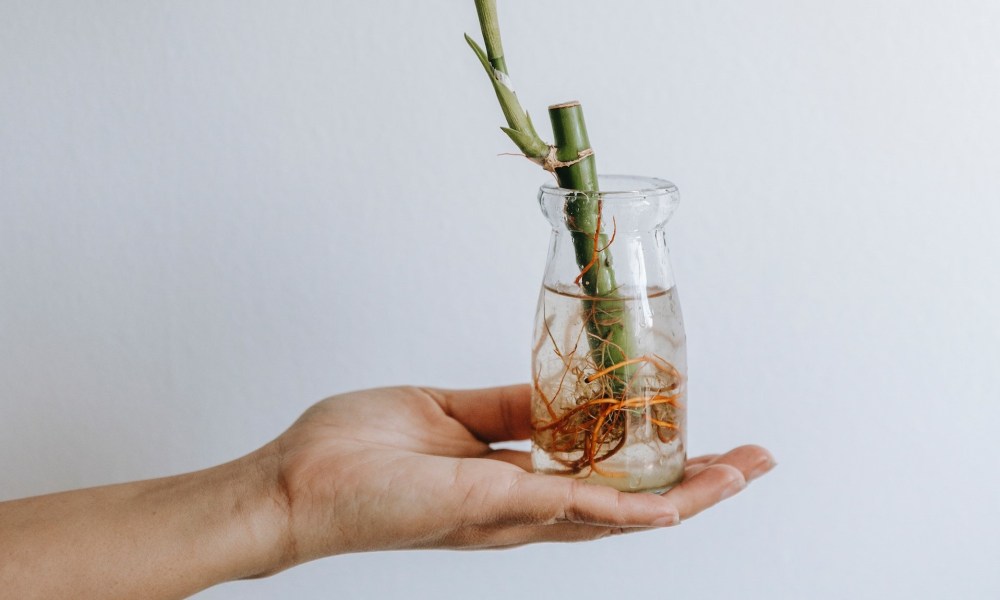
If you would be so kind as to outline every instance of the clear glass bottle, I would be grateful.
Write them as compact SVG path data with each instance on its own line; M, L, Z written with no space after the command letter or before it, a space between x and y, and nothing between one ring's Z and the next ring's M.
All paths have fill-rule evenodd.
M553 184L543 185L539 192L540 208L553 226L548 258L536 314L533 351L532 458L535 471L577 477L625 491L665 491L682 480L686 454L686 348L682 316L668 254L664 227L680 200L676 186L664 180L629 176L600 176L600 193L584 193L560 188Z

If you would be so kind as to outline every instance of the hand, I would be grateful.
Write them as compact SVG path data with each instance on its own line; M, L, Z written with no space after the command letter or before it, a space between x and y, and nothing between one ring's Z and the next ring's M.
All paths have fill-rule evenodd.
M747 445L720 456L701 457L688 462L685 481L662 496L624 493L573 479L530 473L527 453L490 449L489 442L525 438L530 434L528 385L477 391L447 391L412 388L392 388L351 393L327 399L310 408L289 430L256 452L226 464L187 474L0 502L0 588L16 598L77 598L174 600L232 579L264 576L305 561L336 553L407 548L489 548L543 541L586 540L612 534L674 524L735 493L775 464L767 450Z
M449 391L408 387L369 390L332 397L313 406L285 433L259 452L260 464L272 465L287 515L284 567L337 553L410 548L495 548L535 542L584 540L651 527L675 525L743 489L749 481L772 469L774 462L767 450L756 446L742 446L722 455L705 456L688 461L684 482L663 495L623 493L570 478L530 473L530 457L524 452L491 449L488 443L527 438L530 434L529 410L530 388L526 385L471 391Z

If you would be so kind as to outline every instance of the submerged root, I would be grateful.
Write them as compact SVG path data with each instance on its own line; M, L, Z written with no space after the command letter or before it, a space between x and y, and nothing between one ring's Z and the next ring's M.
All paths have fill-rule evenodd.
M607 477L622 477L626 474L605 470L600 464L614 456L627 444L629 418L640 417L653 429L660 443L668 443L676 437L680 429L681 401L681 376L675 367L658 355L647 355L620 362L581 378L584 383L593 385L599 392L581 395L570 408L560 410L555 404L558 392L551 398L544 393L537 379L534 383L535 391L544 404L548 418L534 422L534 442L554 460L566 468L565 474L576 474L588 468L594 473ZM635 378L634 372L621 394L609 393L614 389L622 389L620 378L615 377L614 373L624 367L637 364L652 366L667 383L650 393L629 393ZM559 458L571 454L580 454L574 459Z

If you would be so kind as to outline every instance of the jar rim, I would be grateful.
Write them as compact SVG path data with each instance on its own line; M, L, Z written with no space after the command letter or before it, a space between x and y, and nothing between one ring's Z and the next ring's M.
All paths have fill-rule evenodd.
M614 222L617 233L648 231L663 227L675 211L679 202L679 192L673 183L659 178L621 175L598 175L599 192L586 192L562 188L553 182L542 185L537 196L540 208L555 229L568 227L572 232L574 226L567 217L571 208L581 202L597 202L597 208L608 222Z
M598 174L601 198L607 199L611 198L622 199L655 196L673 194L677 192L676 184L664 179L653 177L617 174ZM558 187L556 182L549 181L541 185L540 192L545 195L566 196L579 193L579 190Z

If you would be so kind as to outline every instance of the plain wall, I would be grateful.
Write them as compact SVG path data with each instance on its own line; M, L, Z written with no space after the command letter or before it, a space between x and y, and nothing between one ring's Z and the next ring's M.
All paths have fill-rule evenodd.
M574 98L583 101L601 172L663 176L679 185L683 202L667 230L690 339L690 446L696 455L754 441L772 448L781 465L739 497L675 529L575 545L545 545L500 552L400 552L332 557L259 581L221 585L198 599L435 598L995 598L1000 592L1000 498L996 432L1000 418L1000 242L1000 4L989 1L563 1L500 3L508 60L520 97L548 138L545 106ZM549 234L534 197L546 174L512 153L492 91L461 33L479 34L472 2L0 1L0 499L189 471L235 458L274 437L312 402L338 392L401 382L469 388L528 380L531 323Z

